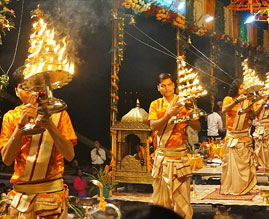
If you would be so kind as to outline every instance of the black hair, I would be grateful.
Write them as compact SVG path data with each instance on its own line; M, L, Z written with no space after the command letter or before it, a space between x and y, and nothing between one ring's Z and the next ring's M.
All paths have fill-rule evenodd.
M235 79L232 83L228 92L228 96L233 97L239 96L238 95L238 91L240 86L243 82L242 79Z
M217 112L221 110L220 106L217 104L215 104L213 108L213 112Z
M83 173L83 171L81 167L77 167L76 170L76 174L77 176L80 169Z
M168 219L166 218L173 219L179 219L183 218L181 217L173 211L169 209L160 206L154 205L149 205L149 206L141 208L136 208L130 211L123 215L122 219Z
M174 84L174 81L171 75L172 74L166 73L161 73L158 77L158 84L162 82L162 81L167 79L171 79L171 80Z
M13 73L12 80L12 84L13 84L15 88L20 84L23 82L24 78L23 71L24 67L22 66L20 67Z

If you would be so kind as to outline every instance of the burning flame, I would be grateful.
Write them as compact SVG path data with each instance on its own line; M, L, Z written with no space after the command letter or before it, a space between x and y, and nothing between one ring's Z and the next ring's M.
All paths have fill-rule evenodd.
M195 98L202 97L200 96L204 96L208 93L207 92L200 84L200 82L198 78L198 74L197 72L193 72L193 69L191 68L189 69L184 66L186 66L186 62L185 62L183 57L181 56L179 56L177 60L178 64L179 71L178 72L178 82L179 84L177 88L178 89L178 93L180 97L184 97L184 99Z
M34 31L30 36L30 45L28 58L25 61L25 68L23 73L25 77L29 77L35 74L46 71L64 71L68 73L73 75L75 67L74 68L74 63L68 60L68 56L66 51L67 45L66 38L63 38L61 42L58 44L54 38L54 29L50 30L47 25L44 19L40 16L39 20L34 22L32 26Z
M248 59L245 59L243 63L242 64L244 72L243 73L243 81L244 89L246 89L250 88L254 86L263 86L264 84L264 82L259 79L256 73L256 71L248 67Z

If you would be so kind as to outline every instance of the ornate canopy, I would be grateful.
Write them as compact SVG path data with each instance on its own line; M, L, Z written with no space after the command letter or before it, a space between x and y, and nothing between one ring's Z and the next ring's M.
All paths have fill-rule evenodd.
M231 0L231 2L228 6L228 9L236 11L242 11L249 10L252 15L253 13L253 12L261 9L265 9L269 7L269 0Z
M135 130L150 131L150 128L148 122L148 113L142 108L140 108L140 104L139 100L137 100L137 104L135 108L131 109L127 114L123 116L120 122L116 122L113 126L112 129L115 130Z

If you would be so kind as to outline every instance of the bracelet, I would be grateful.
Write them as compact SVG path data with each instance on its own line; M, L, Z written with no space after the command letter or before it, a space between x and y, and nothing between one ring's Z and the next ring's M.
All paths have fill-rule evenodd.
M25 126L24 125L18 122L17 126L20 130L21 129Z
M237 105L239 102L236 98L234 101Z

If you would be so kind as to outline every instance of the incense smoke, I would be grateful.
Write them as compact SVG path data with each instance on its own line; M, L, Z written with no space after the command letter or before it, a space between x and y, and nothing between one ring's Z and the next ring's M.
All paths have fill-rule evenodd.
M86 37L86 33L89 41L91 37L97 30L97 29L109 24L111 15L111 7L107 0L41 0L40 3L40 9L44 11L45 18L50 28L54 28L55 34L56 39L60 39L66 37L68 44L67 53L71 55L73 60L77 63L79 62L78 55L78 50L83 46L82 41L83 36ZM35 9L36 6L32 8Z

